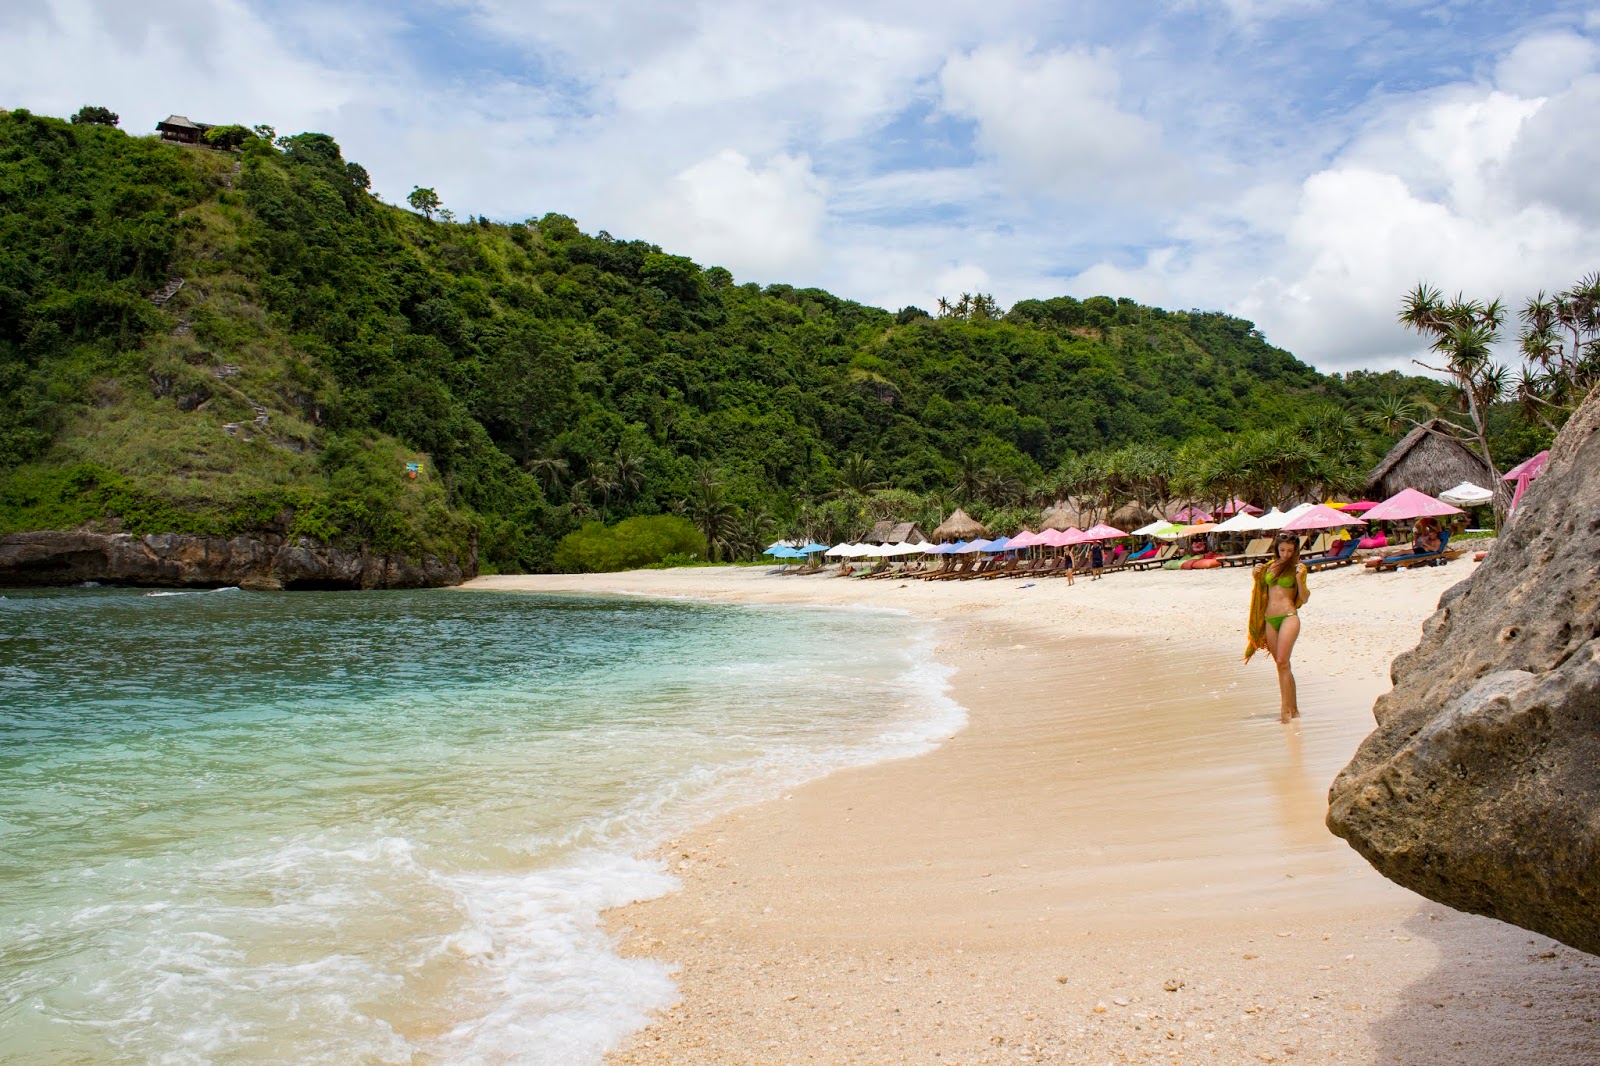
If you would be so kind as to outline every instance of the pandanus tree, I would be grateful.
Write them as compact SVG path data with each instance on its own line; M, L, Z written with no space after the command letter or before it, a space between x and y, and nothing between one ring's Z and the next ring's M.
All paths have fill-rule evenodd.
M1459 434L1475 444L1485 465L1488 478L1498 487L1498 471L1494 464L1488 438L1488 407L1504 394L1509 380L1505 366L1494 363L1492 353L1506 314L1499 299L1486 304L1458 297L1446 302L1438 289L1420 283L1404 300L1398 317L1402 324L1430 339L1430 348L1437 356L1437 365L1416 358L1415 363L1446 378L1454 385L1461 406L1472 424ZM1497 518L1502 508L1498 491L1495 503Z
M1524 410L1553 431L1600 382L1600 271L1585 276L1572 288L1548 297L1543 291L1528 301L1520 313L1523 329L1519 339L1521 352L1539 372L1524 372L1516 387L1517 397Z

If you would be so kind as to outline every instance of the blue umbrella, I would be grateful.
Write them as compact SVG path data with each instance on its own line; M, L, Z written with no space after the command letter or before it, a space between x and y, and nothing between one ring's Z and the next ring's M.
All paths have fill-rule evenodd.
M829 550L828 546L819 544L813 541L808 543L798 550L802 553L807 554L818 552L825 552Z
M782 559L791 559L802 558L803 554L792 547L785 544L779 543L767 549L763 554Z

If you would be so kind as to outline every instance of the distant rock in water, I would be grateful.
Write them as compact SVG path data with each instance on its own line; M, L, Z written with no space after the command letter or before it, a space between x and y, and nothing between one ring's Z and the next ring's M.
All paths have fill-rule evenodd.
M270 535L228 538L180 534L135 535L44 531L0 536L0 585L57 586L91 581L142 586L199 588L233 586L249 589L354 589L413 588L457 585L477 574L476 554L465 562L348 550L306 539Z
M1392 669L1394 688L1374 705L1378 725L1331 786L1328 825L1389 878L1440 903L1522 926L1600 955L1600 569L1600 398L1590 397L1556 439L1545 474L1532 485L1514 520L1472 577L1445 592L1417 647L1396 659Z

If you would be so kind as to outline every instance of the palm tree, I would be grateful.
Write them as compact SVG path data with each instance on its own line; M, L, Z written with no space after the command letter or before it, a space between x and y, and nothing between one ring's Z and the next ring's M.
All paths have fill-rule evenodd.
M569 471L568 462L552 453L545 453L528 461L527 469L538 479L547 491L555 491Z
M970 503L980 497L987 477L987 470L983 463L970 453L965 453L960 457L955 488L958 496L964 503Z
M736 540L736 527L738 508L729 500L714 470L702 464L698 469L689 496L679 504L706 539L708 554L712 561L720 561L735 548Z
M618 490L630 498L637 495L642 487L644 479L644 469L642 457L626 443L618 446L611 463L610 469Z
M614 470L610 464L602 462L594 465L587 480L589 489L599 494L602 502L601 517L603 522L607 521L609 502L620 486Z
M882 488L884 483L876 477L876 464L872 459L864 457L859 453L850 453L840 466L839 477L845 491L857 495L865 495L875 489Z

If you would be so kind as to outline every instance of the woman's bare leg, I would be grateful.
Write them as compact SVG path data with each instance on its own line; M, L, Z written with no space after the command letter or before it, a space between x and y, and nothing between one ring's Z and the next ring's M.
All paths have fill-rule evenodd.
M1280 720L1285 723L1299 716L1296 683L1291 670L1291 654L1299 633L1300 625L1297 616L1291 615L1284 619L1275 639L1269 638L1269 649L1273 654L1277 669L1281 700Z

